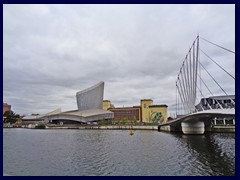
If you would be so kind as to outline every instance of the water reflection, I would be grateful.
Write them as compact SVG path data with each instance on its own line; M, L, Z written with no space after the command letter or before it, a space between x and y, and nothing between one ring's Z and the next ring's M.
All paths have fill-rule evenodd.
M129 136L129 131L113 130L40 130L18 129L4 129L3 136L3 170L5 174L16 175L63 175L73 176L82 175L93 175L97 176L102 175L118 175L122 176L126 175L145 176L178 176L213 175L235 175L235 134L220 134L188 135L176 134L153 131L135 131L133 136Z
M208 168L205 175L235 175L235 134L231 133L220 133L216 134L212 133L206 133L203 135L192 135L174 134L175 137L178 137L178 140L187 147L189 152L192 156L197 158L197 160L193 162L192 166L198 167L198 171L206 170L206 166Z

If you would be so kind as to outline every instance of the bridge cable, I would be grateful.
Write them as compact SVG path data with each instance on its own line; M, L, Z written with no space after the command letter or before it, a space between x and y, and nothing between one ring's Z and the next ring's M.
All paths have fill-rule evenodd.
M176 111L176 115L179 114L183 113L181 112L182 110L180 102L181 102L180 98L180 94L178 90L178 86L176 81L176 109L177 107Z
M179 83L181 90L180 96L181 94L182 96L182 102L185 106L185 111L188 112L189 112L189 108L190 110L189 105L190 104L186 103L187 101L187 97L185 93L184 94L185 90L186 92L184 84L181 82L183 81L182 72L180 73L181 77L180 75L181 79L179 79Z
M176 87L176 114L178 113L178 103L177 103L177 87ZM176 85L177 86L177 85Z
M184 59L181 67L178 75L178 77L180 73L186 59L188 55L189 53L190 55L191 49L191 48L194 46L195 42L199 37L198 35L197 37L193 42L193 43L188 52L186 55L185 59Z
M206 56L219 67L230 76L235 80L235 77L233 76L228 72L221 66L216 62L208 55L202 50L199 48L202 53Z
M204 66L200 63L201 67L203 67L203 68L214 81L221 89L226 95L228 95L224 90L215 79Z
M177 119L178 109L178 96L177 85L177 81L176 84L176 117Z
M201 103L198 104L199 104L203 112L204 110L203 106L201 105ZM196 97L197 101L200 102L200 100L198 99L198 97ZM199 110L197 110L197 108L195 107L196 111L199 112ZM197 105L196 105L197 106Z
M221 89L224 93L228 96L228 95L224 90L215 79L209 72L210 71L206 71L208 70L199 62L200 64L203 68L214 81ZM235 103L230 97L230 101L231 100L234 105Z
M202 98L204 98L204 97L201 90L200 90L198 86L197 87L201 94ZM212 111L212 108L207 100L206 101L208 106Z
M185 88L182 82L182 81L179 80L183 79L182 75L182 71L180 75L181 79L177 79L180 81L178 81L180 86L178 87L180 87L179 92L183 106L184 106L185 112L189 112L190 111L189 108L190 110L189 105L187 102L187 97L185 93L183 92L185 92Z
M197 40L197 44L196 47L197 45L196 49L197 48L196 52L197 50L196 55L196 67L194 79L195 80L194 85L194 95L193 99L194 103L193 101L193 105L195 108L196 94L197 80L197 76L198 66L199 62L198 64L199 60L199 36L198 34ZM194 52L194 58L195 56L195 50Z
M189 98L191 102L192 105L194 90L194 80L193 82L194 78L194 68L193 70L194 64L193 66L194 58L194 54L192 54L192 50L189 54L190 73L190 81L189 79L190 83L190 89L189 87L190 91L190 95ZM194 51L195 41L194 42L191 48L192 48L193 52Z
M188 88L186 80L185 68L183 68L184 77L183 79L183 75L182 77L181 75L184 89L184 93L183 91L185 98L185 103L186 103L188 108L188 112L190 112L191 114L192 110L190 101L191 99L189 97L188 92Z
M186 96L184 92L186 91L183 80L183 76L182 73L184 66L184 62L181 70L180 73L179 83L181 90L181 94L183 98L183 104L184 102L186 109L185 107L186 112L188 108L187 108L185 103L186 101Z
M179 72L178 75L176 83L177 91L178 92L183 106L186 112L190 113L194 112L196 99L197 76L199 55L199 34L196 39L195 39L186 56L182 64ZM177 102L177 104L181 104L179 103Z
M186 69L185 71L186 67L186 64L183 69L184 78L183 81L185 85L186 89L185 87L185 93L187 98L188 96L187 101L187 103L190 104L190 103L189 100L190 102L189 98L190 100L189 95L189 87L188 89L189 85L189 84L187 80L186 73ZM191 111L191 106L189 106L189 110ZM187 61L186 62L187 64Z
M177 89L179 93L180 98L182 103L182 107L186 110L185 111L187 110L186 105L184 102L183 97L181 96L183 96L181 92L180 94L179 86L177 84ZM181 107L180 108L181 110Z
M213 94L209 88L199 75L198 75L200 80L202 81L200 82L204 82L203 83L208 90L211 95L214 96Z
M203 83L208 90L213 97L215 95L212 93L207 85L199 75L198 75L201 82L203 82ZM223 109L222 105L217 101L219 100L214 99L220 107L222 109Z
M235 52L226 48L223 47L214 43L209 41L202 37L199 37L202 39L207 42L216 46L223 49L232 53L235 54Z
M188 92L188 96L190 97L192 92L191 89L192 89L191 84L191 83L189 75L189 64L187 60L186 62L186 68L187 78ZM190 61L191 59L191 55L189 59Z

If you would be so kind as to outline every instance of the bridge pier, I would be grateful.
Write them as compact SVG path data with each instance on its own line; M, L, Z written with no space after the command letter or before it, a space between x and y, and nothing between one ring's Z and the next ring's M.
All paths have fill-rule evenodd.
M204 134L205 130L205 126L204 122L200 121L196 122L181 122L182 132L185 134Z

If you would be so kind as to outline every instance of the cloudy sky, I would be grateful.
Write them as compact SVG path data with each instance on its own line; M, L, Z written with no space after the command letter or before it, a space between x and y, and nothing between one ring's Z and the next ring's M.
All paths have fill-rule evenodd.
M3 6L3 101L12 105L12 110L18 114L45 113L60 107L63 111L77 109L76 98L76 92L84 89L101 81L105 81L104 99L108 99L117 107L140 105L140 99L147 98L153 99L155 104L168 104L169 113L175 112L176 94L175 86L177 75L184 59L192 43L198 34L202 37L229 49L235 51L235 5L122 5L4 5ZM200 47L211 57L235 76L235 55L214 46L200 39ZM216 75L219 83L223 85L229 94L235 94L235 81L227 78L225 74L200 54L201 62L206 65L209 71ZM216 96L220 93L219 88L215 88Z

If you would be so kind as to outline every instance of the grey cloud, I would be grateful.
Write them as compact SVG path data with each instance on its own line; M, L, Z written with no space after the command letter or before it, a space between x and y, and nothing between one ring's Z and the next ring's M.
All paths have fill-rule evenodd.
M110 100L117 106L130 106L139 104L141 98L152 98L156 104L167 104L170 111L174 112L175 95L175 82L182 63L193 41L198 33L205 38L233 50L235 49L235 9L233 5L141 5L24 5L3 5L3 100L12 105L17 113L23 114L37 112L45 112L60 107L64 109L76 109L75 93L94 84L99 81L105 81L105 91L104 98ZM211 57L235 75L235 57L217 49L213 46L200 40L200 45ZM234 92L235 84L228 80L223 73L201 54L202 62L210 71L216 72L216 77L225 87L228 92ZM206 75L205 80L211 82ZM218 87L215 92L219 93Z

